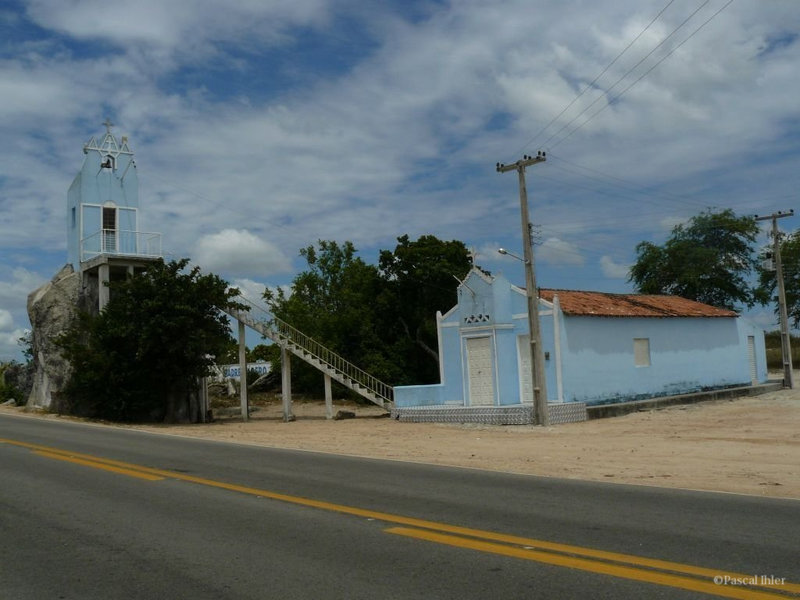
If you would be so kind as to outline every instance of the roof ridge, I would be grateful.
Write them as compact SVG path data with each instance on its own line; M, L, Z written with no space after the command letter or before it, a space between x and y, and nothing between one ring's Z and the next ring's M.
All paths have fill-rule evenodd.
M616 295L631 295L631 292L608 292L593 290L574 289L560 288L551 288L541 287L538 289L554 292L562 291L569 292L591 293L593 294Z
M664 308L648 303L642 302L638 300L628 297L627 301L639 307L644 308L658 312L666 315L670 315L674 316L676 313L676 311ZM679 296L667 296L672 297L680 298ZM663 295L659 297L664 297Z
M593 294L598 294L606 296L625 297L643 297L666 298L672 297L675 298L686 298L673 294L645 294L634 292L610 292L594 290L576 289L539 287L539 291L560 292L571 292Z

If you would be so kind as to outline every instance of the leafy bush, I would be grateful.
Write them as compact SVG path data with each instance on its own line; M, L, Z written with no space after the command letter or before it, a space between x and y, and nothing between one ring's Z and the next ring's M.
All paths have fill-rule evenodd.
M456 304L458 281L470 271L471 263L466 245L459 241L443 241L431 235L422 236L414 242L406 235L397 238L395 250L381 250L378 266L368 264L358 256L354 243L322 240L299 251L309 267L295 277L288 295L281 289L266 291L264 297L275 316L285 321L347 360L381 380L393 385L431 383L439 381L438 345L436 311L446 312ZM292 384L294 390L319 395L323 393L323 379L317 369L299 360L292 360ZM280 360L270 357L274 369L279 368Z
M24 365L12 360L11 362L0 364L0 404L13 399L16 406L21 406L25 405L30 389L30 365Z
M248 367L246 375L246 384L249 388L256 380L258 380L261 375L257 370Z
M767 348L766 353L767 369L774 371L783 371L783 366L782 351L780 347L774 348ZM793 367L796 368L800 367L800 345L795 345L793 342L791 350Z
M16 388L5 384L0 381L0 405L8 401L13 399L15 401L15 405L19 406L25 404L22 400L22 395L20 391Z
M160 260L150 265L145 272L124 280L110 282L110 301L99 315L81 314L58 342L72 368L72 375L64 390L67 411L78 415L121 421L164 420L192 420L193 395L196 391L198 378L208 375L215 355L223 355L231 342L227 318L218 308L238 306L231 300L239 291L229 289L227 283L215 275L201 275L197 267L184 274L188 259L166 263Z

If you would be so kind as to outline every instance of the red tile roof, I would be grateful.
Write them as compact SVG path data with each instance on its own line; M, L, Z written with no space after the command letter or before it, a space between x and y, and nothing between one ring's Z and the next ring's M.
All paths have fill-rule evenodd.
M566 290L539 289L539 297L552 303L554 295L558 296L560 307L564 314L579 316L621 317L738 317L736 312L715 307L676 296L658 295L614 294L610 293Z

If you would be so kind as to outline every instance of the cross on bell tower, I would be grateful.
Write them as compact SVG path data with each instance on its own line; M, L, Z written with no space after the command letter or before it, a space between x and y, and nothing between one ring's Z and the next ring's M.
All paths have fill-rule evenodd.
M479 254L478 253L477 249L475 247L471 247L469 251L468 252L468 259L469 259L472 266L475 267L476 265L476 260Z

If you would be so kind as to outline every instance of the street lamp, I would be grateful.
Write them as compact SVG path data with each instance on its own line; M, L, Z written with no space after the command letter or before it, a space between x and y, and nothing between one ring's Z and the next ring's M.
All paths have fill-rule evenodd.
M527 264L525 260L521 257L503 248L498 248L498 253L502 255L507 255L526 264Z

